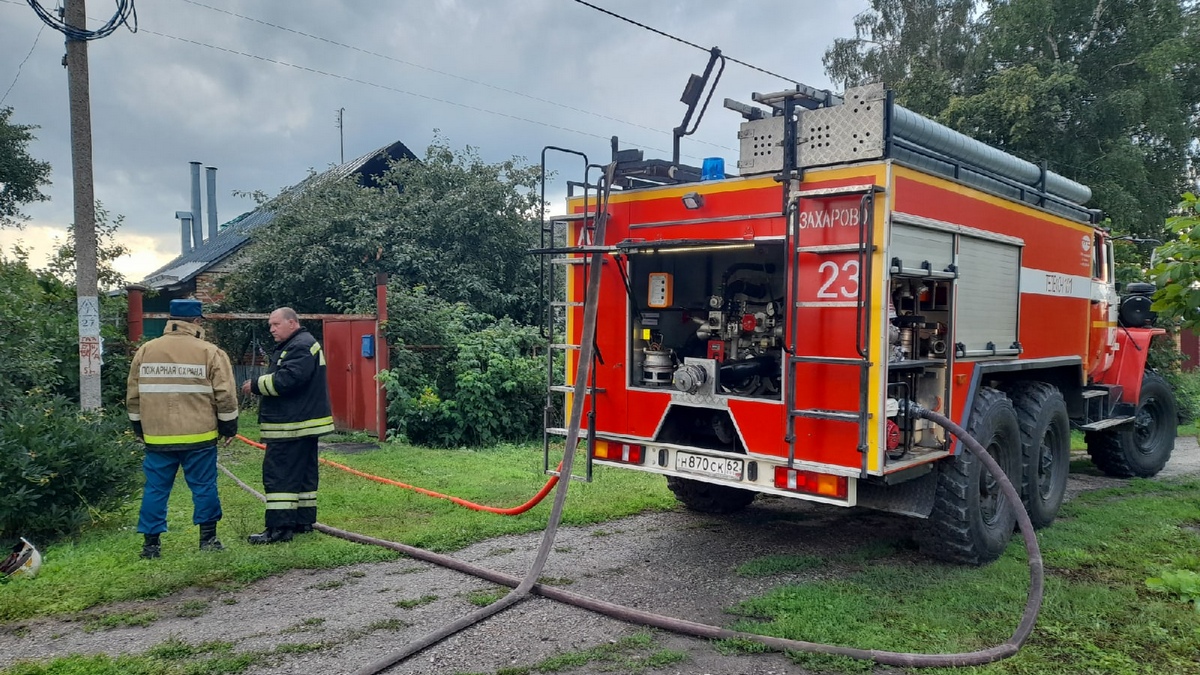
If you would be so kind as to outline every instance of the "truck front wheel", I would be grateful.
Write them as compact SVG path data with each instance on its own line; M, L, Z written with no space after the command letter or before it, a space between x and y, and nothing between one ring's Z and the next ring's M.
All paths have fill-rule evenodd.
M1158 374L1147 372L1144 376L1134 420L1115 429L1087 433L1086 439L1088 452L1094 464L1107 475L1118 477L1153 477L1164 467L1170 457L1176 437L1177 413L1174 397L1169 384Z
M667 486L688 510L705 513L730 513L742 510L753 501L757 493L752 491L672 476L666 476Z
M963 446L958 454L939 462L934 506L926 527L919 536L920 549L928 555L951 562L981 565L997 559L1006 548L1015 526L1015 509L1000 489L998 481L971 451ZM1021 439L1018 419L1011 402L1002 392L990 387L983 387L976 391L967 430L999 464L1014 485L1020 485Z

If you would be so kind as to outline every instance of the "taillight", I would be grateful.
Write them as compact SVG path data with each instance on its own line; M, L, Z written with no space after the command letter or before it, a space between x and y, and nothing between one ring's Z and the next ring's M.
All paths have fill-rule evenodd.
M633 464L641 464L643 460L644 450L643 446L633 444L596 440L594 449L593 458Z
M800 470L777 466L774 475L774 485L778 488L792 491L803 492L842 499L846 498L848 494L848 481L847 477Z

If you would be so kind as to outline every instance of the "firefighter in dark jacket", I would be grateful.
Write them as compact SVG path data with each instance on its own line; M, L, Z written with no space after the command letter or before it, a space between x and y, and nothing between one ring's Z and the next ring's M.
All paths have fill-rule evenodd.
M259 412L261 438L266 445L262 472L266 502L265 531L249 536L250 544L267 544L290 541L294 533L310 532L316 520L316 503L318 484L317 442L320 435L333 432L334 428L327 386L326 361L320 345L310 333L300 325L298 316L292 308L282 307L271 313L268 326L276 344L268 365L267 373L254 380L245 380L241 388L244 395L255 394L261 397Z

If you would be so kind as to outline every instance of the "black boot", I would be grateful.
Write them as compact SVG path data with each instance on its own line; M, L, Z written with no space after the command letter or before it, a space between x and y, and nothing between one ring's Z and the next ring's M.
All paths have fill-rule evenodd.
M199 549L202 551L220 551L224 550L224 546L217 537L216 532L216 527L217 523L215 522L203 523L200 526L200 532Z
M161 557L161 547L159 534L144 534L144 544L141 552L140 557L144 559L156 559Z
M270 527L260 533L251 535L247 538L250 544L269 544L287 542L292 540L293 533L291 527L286 526L274 528Z
M296 534L305 534L313 532L313 524L300 524L293 527L293 532Z

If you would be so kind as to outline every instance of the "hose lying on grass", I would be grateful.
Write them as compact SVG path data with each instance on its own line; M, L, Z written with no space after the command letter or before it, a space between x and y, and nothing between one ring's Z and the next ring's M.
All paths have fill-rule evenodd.
M958 425L940 414L912 405L909 411L913 416L928 419L944 427L979 457L990 472L997 477L1002 491L1014 506L1028 556L1030 568L1030 587L1024 612L1018 627L1006 642L984 650L954 654L920 654L860 649L757 635L669 617L600 600L554 587L533 583L529 590L539 595L621 620L708 639L736 639L754 641L781 651L791 650L843 656L873 661L885 665L912 667L942 667L982 665L1014 655L1032 632L1042 601L1044 582L1043 563L1033 527L1016 491L994 459ZM313 529L353 542L384 547L420 560L472 575L500 585L517 588L523 583L519 578L418 548L336 528L318 522ZM386 665L381 662L359 671L360 675L379 672L443 638L484 618L471 615L449 625L437 632L447 634L409 646L414 648L398 658L393 654ZM264 497L221 465L220 469L240 486L265 502ZM494 609L488 616L516 602L517 598L506 603L502 600L484 609ZM517 594L511 593L505 599L512 598Z
M360 477L377 482L410 490L431 497L445 499L459 505L473 510L511 516L525 513L541 502L550 492L558 482L558 475L552 476L540 490L525 503L515 507L506 508L489 506L475 503L465 499L440 493L394 480L367 473L325 458L318 458L319 462ZM265 444L257 442L239 434L237 438L247 444L260 449L265 449Z

